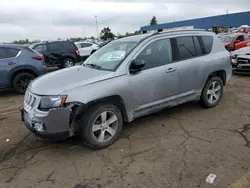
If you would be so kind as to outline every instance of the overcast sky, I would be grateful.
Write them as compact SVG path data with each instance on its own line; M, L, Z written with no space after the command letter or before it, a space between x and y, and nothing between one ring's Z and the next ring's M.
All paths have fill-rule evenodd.
M132 32L139 29L140 27L148 24L153 15L157 16L158 23L163 23L186 19L196 18L216 15L221 14L225 14L228 8L230 13L250 10L250 0L162 0L39 0L7 0L0 3L0 42L9 42L13 40L25 39L27 38L32 40L36 39L49 40L55 39L59 37L63 38L72 37L82 37L84 27L84 36L96 36L96 32L95 15L98 19L99 31L104 27L109 26L115 34L119 33Z

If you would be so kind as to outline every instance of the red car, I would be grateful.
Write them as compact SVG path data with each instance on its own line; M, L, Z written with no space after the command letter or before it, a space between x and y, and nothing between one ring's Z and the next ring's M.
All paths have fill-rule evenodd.
M232 34L224 35L220 36L221 41L223 42L225 47L228 51L232 51L237 50L241 48L246 47L250 42L250 38L248 34L244 33L236 33Z

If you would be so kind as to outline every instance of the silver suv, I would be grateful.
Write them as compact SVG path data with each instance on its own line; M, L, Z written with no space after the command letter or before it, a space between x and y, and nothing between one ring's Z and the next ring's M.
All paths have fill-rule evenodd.
M25 95L24 103L21 109L22 118L26 127L41 138L59 140L79 134L84 142L92 148L99 149L109 146L118 138L123 126L123 122L130 122L139 117L170 107L191 101L198 101L205 107L209 108L214 107L220 102L223 92L223 88L232 76L231 56L214 33L197 30L182 30L140 35L120 39L112 42L101 48L87 59L84 64L44 75L33 81L29 86Z

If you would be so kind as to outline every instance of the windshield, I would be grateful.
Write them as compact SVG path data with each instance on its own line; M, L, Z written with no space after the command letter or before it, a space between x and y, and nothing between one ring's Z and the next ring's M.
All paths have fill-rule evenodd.
M93 54L85 61L84 65L99 69L114 71L120 64L123 60L132 50L137 44L137 42L117 42L115 41L108 44L101 48Z
M220 36L220 38L223 43L232 42L233 41L235 37L233 36L222 36L224 35Z

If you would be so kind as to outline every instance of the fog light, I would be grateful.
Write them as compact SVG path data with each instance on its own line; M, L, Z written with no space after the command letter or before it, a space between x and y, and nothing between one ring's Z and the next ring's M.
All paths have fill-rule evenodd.
M37 122L33 123L33 125L34 129L40 132L44 132L45 130L43 124L44 123Z

